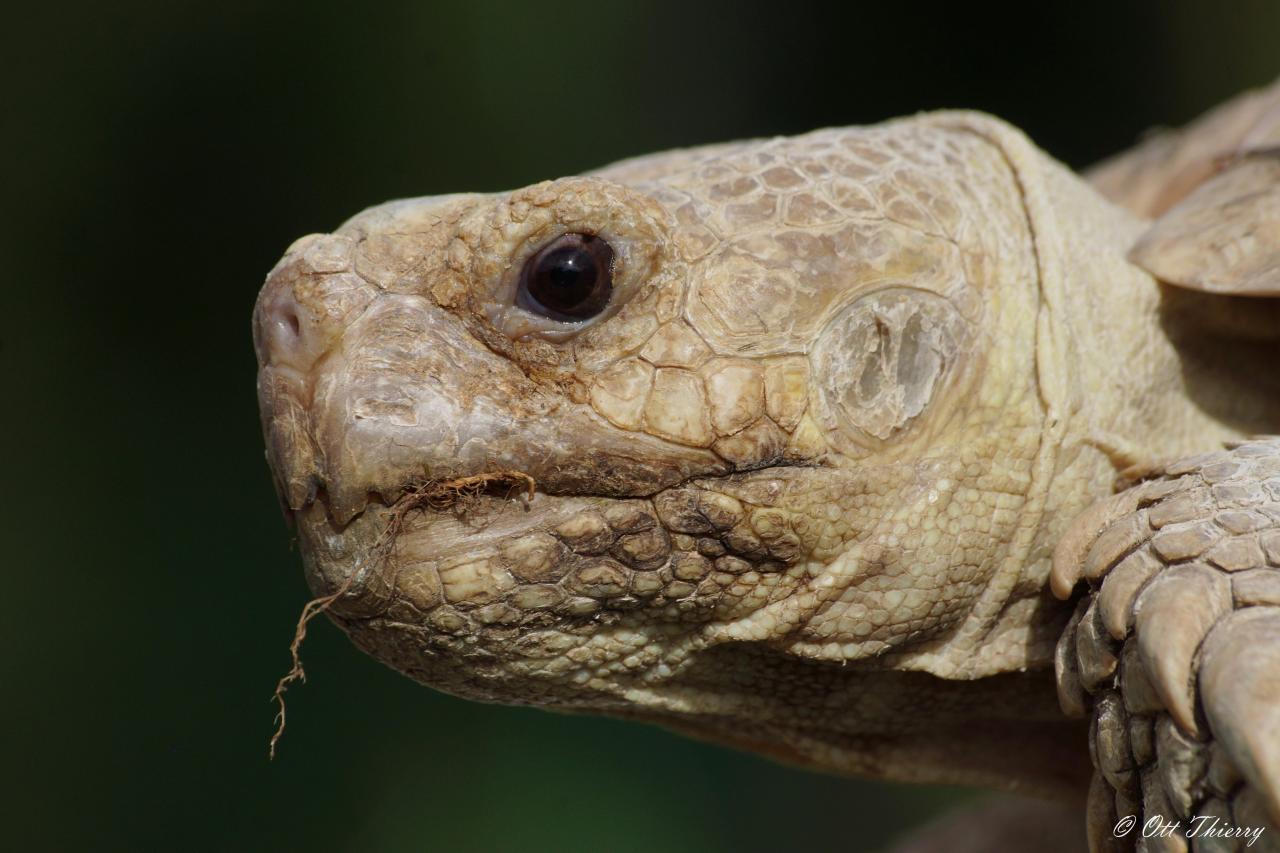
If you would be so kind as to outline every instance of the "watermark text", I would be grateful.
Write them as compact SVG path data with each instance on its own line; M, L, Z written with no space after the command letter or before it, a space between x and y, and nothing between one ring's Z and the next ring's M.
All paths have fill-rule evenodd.
M1113 830L1113 835L1118 838L1125 837L1138 828L1143 838L1164 838L1179 835L1188 838L1235 838L1248 839L1244 845L1250 848L1261 836L1266 827L1254 827L1238 826L1213 815L1193 816L1187 820L1185 827L1182 821L1172 821L1158 815L1151 817L1139 826L1137 816L1130 815L1122 818L1117 822Z

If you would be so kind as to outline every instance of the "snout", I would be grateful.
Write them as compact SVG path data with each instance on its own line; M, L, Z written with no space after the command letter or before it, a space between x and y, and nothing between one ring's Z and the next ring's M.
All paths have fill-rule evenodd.
M299 374L306 374L334 344L352 315L369 305L375 290L354 271L354 241L347 236L332 234L311 234L296 241L268 276L259 297L254 316L254 338L260 366L287 369Z
M314 440L310 411L314 396L314 373L317 364L339 344L343 328L375 299L374 289L354 272L353 241L347 236L311 234L296 241L268 276L258 298L253 317L253 335L259 367L258 394L268 459L279 495L287 508L298 509L311 502L326 481L324 461Z
M469 264L467 249L486 215L477 195L398 201L364 211L332 234L309 235L294 243L269 275L255 307L254 336L259 365L258 388L269 460L284 502L295 512L321 498L337 531L373 503L388 505L421 483L514 470L534 480L540 493L566 495L646 496L693 477L726 473L728 465L710 449L673 443L646 432L616 428L583 403L586 392L566 344L566 358L534 368L475 331L487 321L477 301L494 290L491 268Z

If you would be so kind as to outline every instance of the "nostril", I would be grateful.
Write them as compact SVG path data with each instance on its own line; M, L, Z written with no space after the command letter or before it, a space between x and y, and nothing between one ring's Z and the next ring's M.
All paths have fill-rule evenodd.
M269 296L262 308L262 318L270 360L276 363L289 363L296 367L303 367L306 360L305 352L308 348L307 334L303 320L303 308L299 305L288 287L282 287Z
M297 305L291 298L275 299L268 309L268 320L272 332L273 342L276 346L291 350L299 346L302 335L302 326Z
M262 362L306 372L332 346L342 333L345 317L352 312L363 309L372 297L372 291L365 281L350 270L352 240L332 235L314 235L296 243L268 275L255 308L255 333Z
M296 311L291 308L287 308L283 313L282 321L294 338L300 336L301 332L300 322Z

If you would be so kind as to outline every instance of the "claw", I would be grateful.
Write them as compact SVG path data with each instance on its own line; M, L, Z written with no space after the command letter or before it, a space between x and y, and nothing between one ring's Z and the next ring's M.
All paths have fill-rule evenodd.
M1120 665L1119 682L1122 688L1125 707L1132 715L1150 715L1165 711L1167 707L1154 686L1143 662L1136 642L1126 642L1122 650ZM1147 752L1154 755L1153 736L1150 736L1151 745ZM1131 739L1137 748L1139 742L1131 735Z
M1113 639L1123 640L1132 626L1134 600L1146 582L1164 565L1144 547L1134 552L1122 560L1105 578L1098 596L1099 615L1102 623Z
M1152 532L1148 520L1146 511L1135 511L1117 520L1095 540L1086 557L1083 571L1086 579L1096 581L1101 578L1128 554L1149 538Z
M1264 803L1273 822L1280 824L1280 713L1280 607L1253 607L1231 613L1212 629L1204 644L1200 677L1200 693L1209 725L1219 742Z
M1136 792L1137 772L1131 749L1127 715L1124 709L1122 700L1117 693L1108 692L1101 695L1096 703L1091 734L1092 755L1095 766L1112 788L1119 791Z
M1207 566L1192 564L1171 568L1150 582L1138 598L1136 606L1136 632L1140 657L1154 687L1175 721L1188 734L1196 735L1198 731L1194 713L1193 658L1202 641L1217 620L1232 607L1230 582L1225 575Z
M1087 609L1077 626L1076 637L1076 653L1080 682L1087 692L1093 693L1105 682L1109 681L1115 673L1118 665L1117 648L1112 638L1100 622L1096 600Z
M1157 752L1159 757L1156 772L1164 788L1166 798L1178 817L1185 819L1191 817L1194 804L1203 797L1202 781L1208 769L1209 752L1207 747L1182 733L1169 717L1162 717L1156 725Z
M1113 521L1132 512L1137 508L1139 496L1135 490L1131 489L1105 500L1097 502L1084 511L1063 535L1054 551L1050 576L1050 587L1055 596L1063 600L1069 598L1072 590L1081 577L1086 556L1100 535L1104 534Z
M1085 611L1086 602L1081 600L1067 625L1055 649L1055 678L1060 706L1066 716L1074 718L1081 718L1085 716L1087 708L1085 693L1081 683L1076 650L1076 634L1079 623Z

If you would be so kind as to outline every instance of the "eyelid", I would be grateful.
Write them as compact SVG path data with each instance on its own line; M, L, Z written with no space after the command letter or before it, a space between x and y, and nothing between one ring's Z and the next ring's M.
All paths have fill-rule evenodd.
M555 343L563 342L575 335L598 318L592 318L583 321L571 322L560 321L536 315L517 305L502 306L501 314L496 318L490 316L494 326L514 340L521 340L535 335L545 340Z
M524 242L512 258L492 296L482 307L491 324L514 341L534 336L553 343L567 341L586 329L604 322L618 311L631 297L639 283L631 280L632 263L635 247L627 238L614 236L603 229L582 230L608 243L612 253L613 294L601 314L578 321L564 321L538 315L518 304L517 295L523 271L532 259L565 234L574 233L562 226L553 230L540 232Z
M511 193L487 213L471 256L470 275L478 291L475 305L493 328L510 339L535 338L559 344L604 324L640 294L657 273L670 268L674 250L670 240L668 213L652 198L632 188L594 177L573 177L540 184ZM534 255L560 236L574 232L594 235L606 241L613 251L613 294L602 313L581 321L552 320L529 312L515 303L522 269Z

